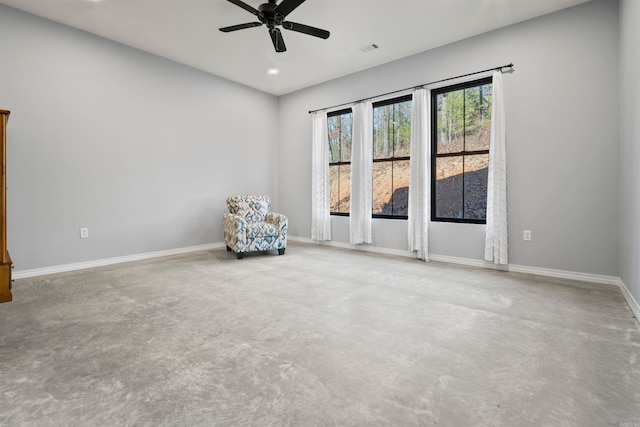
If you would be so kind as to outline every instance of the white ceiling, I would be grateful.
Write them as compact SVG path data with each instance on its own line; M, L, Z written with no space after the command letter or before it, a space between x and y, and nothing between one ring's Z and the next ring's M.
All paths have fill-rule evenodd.
M283 53L275 53L265 26L228 33L219 32L218 28L257 20L253 15L225 0L0 0L4 4L158 55L275 95L281 95L361 70L495 29L582 3L590 0L308 0L290 14L286 19L331 31L330 39L325 40L282 29L288 51ZM376 43L380 48L364 53L361 47ZM266 0L244 0L255 9ZM280 70L278 75L269 75L267 71L273 68Z

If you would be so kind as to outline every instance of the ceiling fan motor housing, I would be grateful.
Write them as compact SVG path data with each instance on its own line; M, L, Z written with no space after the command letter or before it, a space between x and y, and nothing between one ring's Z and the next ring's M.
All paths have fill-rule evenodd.
M271 29L282 24L285 18L282 14L276 12L277 4L276 6L275 0L271 0L267 3L261 4L258 8L259 13L258 18L261 22Z

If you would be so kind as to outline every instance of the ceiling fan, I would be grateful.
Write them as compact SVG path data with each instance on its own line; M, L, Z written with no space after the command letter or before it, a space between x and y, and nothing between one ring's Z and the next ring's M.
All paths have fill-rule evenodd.
M326 39L330 36L330 32L325 30L289 21L285 21L286 16L303 3L306 0L282 0L281 4L276 4L277 0L268 0L268 3L262 4L256 9L240 0L226 0L242 8L256 16L260 22L252 22L220 28L219 30L223 32L229 32L266 25L270 35L276 52L285 52L286 48L282 34L278 27L281 26L285 29L294 31L321 38Z

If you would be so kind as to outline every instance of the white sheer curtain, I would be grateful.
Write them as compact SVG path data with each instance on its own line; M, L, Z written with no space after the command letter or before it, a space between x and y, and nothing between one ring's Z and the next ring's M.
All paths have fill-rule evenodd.
M431 148L430 133L430 90L424 89L416 89L413 94L410 155L410 179L408 213L408 243L410 251L417 251L417 257L428 262L428 220L430 209L430 185L431 173L430 154Z
M350 244L372 244L371 230L372 216L372 175L373 153L372 145L373 137L373 109L371 101L364 101L353 106L352 139L351 164L351 190L350 213Z
M312 112L312 214L311 239L318 241L324 241L331 240L330 201L329 176L329 165L330 159L328 139L327 116L325 111Z
M502 79L502 73L496 70L493 74L492 114L491 119L490 153L488 177L486 224L485 260L500 264L508 264L507 200L506 151L505 128L505 116Z

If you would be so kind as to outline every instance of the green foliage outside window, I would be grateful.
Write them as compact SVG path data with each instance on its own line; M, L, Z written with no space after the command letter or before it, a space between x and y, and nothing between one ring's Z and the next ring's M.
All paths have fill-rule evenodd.
M329 115L327 119L330 159L329 171L330 175L330 212L337 214L348 214L350 205L350 178L351 180L350 168L352 137L352 115L351 110L345 110Z
M373 175L372 214L376 216L399 218L406 218L408 214L408 202L410 171L410 149L411 137L412 103L411 95L374 104L373 115Z
M466 84L435 90L432 94L433 119L435 128L432 133L434 150L432 214L432 220L440 221L471 222L483 223L486 218L486 204L490 138L492 91L491 78Z

